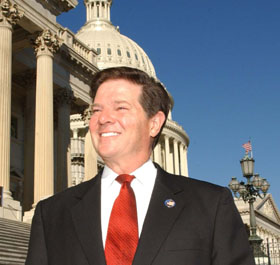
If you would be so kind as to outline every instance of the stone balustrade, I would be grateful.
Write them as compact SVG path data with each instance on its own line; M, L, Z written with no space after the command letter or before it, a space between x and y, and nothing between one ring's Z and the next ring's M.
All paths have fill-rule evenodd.
M71 48L78 54L85 59L91 63L95 65L96 64L96 60L97 52L93 49L90 48L85 44L75 37L75 35L72 31L67 28L61 28L61 30L59 32L59 37L63 40L64 44Z

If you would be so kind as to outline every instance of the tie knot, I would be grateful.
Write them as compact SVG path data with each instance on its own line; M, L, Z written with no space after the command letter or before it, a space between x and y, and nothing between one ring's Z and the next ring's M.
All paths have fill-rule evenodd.
M122 174L120 175L115 179L121 184L125 182L128 182L130 185L131 181L136 177L131 175L126 174Z

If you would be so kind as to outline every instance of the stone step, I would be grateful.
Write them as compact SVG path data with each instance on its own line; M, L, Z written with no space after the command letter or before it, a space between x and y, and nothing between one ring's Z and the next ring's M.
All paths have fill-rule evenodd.
M17 253L9 251L3 250L5 251L1 250L0 251L0 260L15 260L19 261L21 260L25 261L26 257L26 253ZM1 265L1 261L0 263Z
M0 265L25 265L25 262L23 261L3 261L5 260L2 261L0 256Z
M18 233L16 232L24 233L28 233L30 232L30 228L28 229L20 227L12 227L4 225L0 225L0 231L7 230L11 231L13 233Z
M18 221L11 220L0 218L0 265L24 265L28 249L29 238L30 234L30 229L31 225Z
M1 238L0 236L0 245L5 245L3 244L9 245L24 246L28 246L29 240L16 240L8 238Z
M4 218L0 218L0 227L8 227L17 229L28 230L26 231L30 230L31 225L29 224L18 221L10 220Z
M29 234L15 234L11 233L8 231L1 231L0 236L0 240L4 238L8 238L16 240L19 239L19 240L28 241L29 239Z
M5 254L5 255L13 257L26 257L27 253L27 248L23 249L19 249L18 247L16 248L8 248L6 247L2 248L0 247L0 253L6 253ZM1 254L0 255L1 257Z
M7 265L5 264L14 265L25 265L25 256L24 258L4 257L0 256L0 265ZM0 254L1 255L1 252Z
M28 249L28 244L25 245L17 243L18 242L11 243L11 242L7 244L8 243L1 243L0 241L0 250L2 250L2 251L6 249L12 251L18 250L19 251L24 251L22 252L26 253Z
M0 228L0 235L5 234L5 232L7 232L11 235L18 236L16 235L20 236L24 236L25 237L29 235L30 233L30 231L19 231L21 230L15 231L11 230L11 228Z

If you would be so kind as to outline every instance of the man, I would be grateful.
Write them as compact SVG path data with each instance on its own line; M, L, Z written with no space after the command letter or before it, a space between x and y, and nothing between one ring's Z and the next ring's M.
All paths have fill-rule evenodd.
M150 157L153 148L158 140L170 109L170 99L162 85L140 70L124 67L106 69L97 73L93 78L91 93L93 98L92 115L89 126L94 147L105 163L105 168L95 178L38 203L33 220L29 250L26 265L33 265L146 265L255 265L245 230L228 189L204 182L170 174L151 162Z

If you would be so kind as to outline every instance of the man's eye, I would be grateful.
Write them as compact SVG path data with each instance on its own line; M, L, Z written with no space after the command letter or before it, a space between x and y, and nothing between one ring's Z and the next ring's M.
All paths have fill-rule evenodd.
M92 113L96 113L100 111L100 109L92 109Z
M127 108L128 107L120 106L116 108L118 109L116 110L126 110Z

